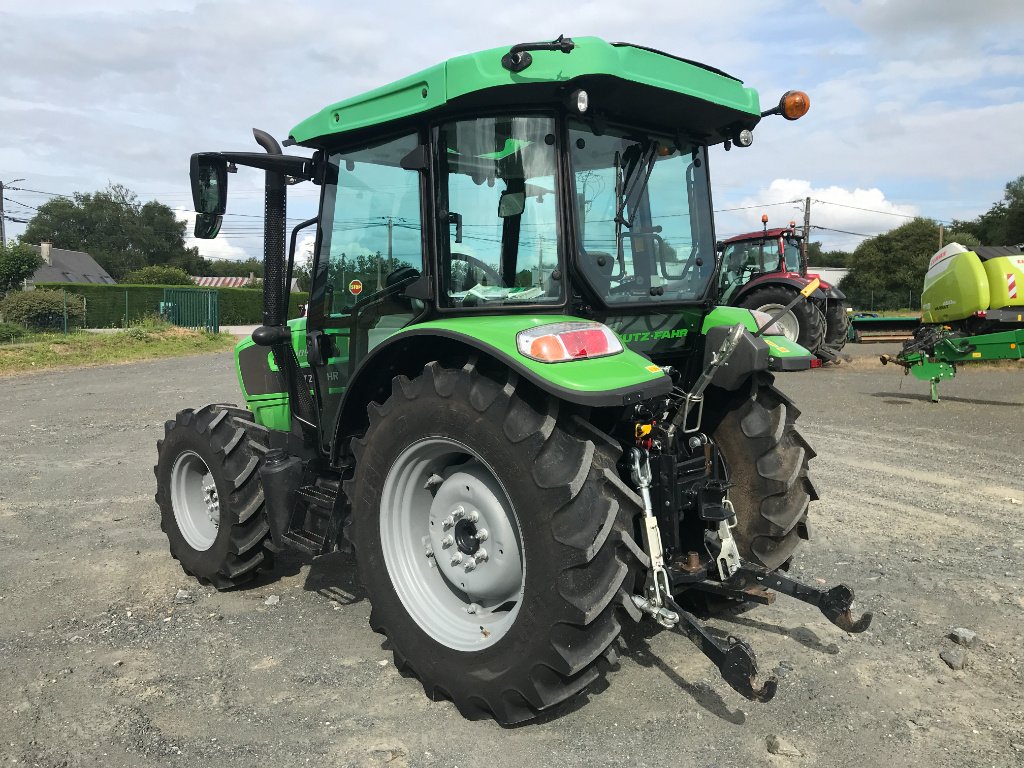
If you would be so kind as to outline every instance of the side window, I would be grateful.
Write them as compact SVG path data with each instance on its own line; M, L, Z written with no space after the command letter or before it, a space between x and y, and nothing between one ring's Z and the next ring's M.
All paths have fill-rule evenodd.
M414 134L355 151L333 154L330 159L330 177L325 191L323 233L320 255L320 270L325 269L325 314L345 313L357 302L385 289L395 281L423 271L419 173L401 168L401 160L417 147L418 141Z
M443 180L449 213L449 230L440 268L441 304L451 307L476 307L509 304L539 304L560 302L563 292L558 253L555 132L554 119L547 117L480 118L441 126L438 143L443 153Z

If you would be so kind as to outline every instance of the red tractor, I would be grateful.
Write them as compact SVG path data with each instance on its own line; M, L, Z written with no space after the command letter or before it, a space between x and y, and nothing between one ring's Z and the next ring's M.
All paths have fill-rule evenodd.
M786 228L768 229L766 214L762 217L763 231L739 235L719 243L719 285L722 304L747 308L774 315L790 305L802 289L818 276L807 273L807 265L801 257L802 234L796 231L794 221ZM849 323L844 295L837 287L822 280L819 287L805 300L800 300L778 318L777 323L784 335L812 352L822 361L835 361L846 341Z

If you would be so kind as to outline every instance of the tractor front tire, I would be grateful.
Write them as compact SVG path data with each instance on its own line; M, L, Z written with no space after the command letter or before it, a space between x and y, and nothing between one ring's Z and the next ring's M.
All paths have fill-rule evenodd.
M780 319L778 324L783 328L785 336L815 354L823 344L825 336L825 325L822 314L810 300L801 300ZM779 285L769 285L752 291L739 305L745 308L756 310L774 315L788 305L797 294L795 290Z
M464 716L473 719L490 716L507 725L528 720L574 696L603 675L620 628L616 612L634 590L634 582L645 558L632 535L634 517L642 511L642 502L615 472L621 446L572 412L571 407L522 383L515 374L499 368L484 374L472 360L456 370L430 362L416 378L396 377L389 398L368 408L369 426L364 436L352 443L357 467L345 487L353 508L349 535L354 544L361 578L372 605L370 627L388 638L397 668L417 675L430 699L450 699Z
M801 541L811 537L807 519L809 503L819 497L808 473L808 463L816 454L794 425L800 413L791 400L774 386L771 374L762 373L751 377L749 385L712 410L718 414L710 434L721 450L732 486L728 493L735 510L737 523L734 533L741 557L772 570L787 567Z
M197 410L185 409L165 424L165 437L157 443L158 459L154 469L157 481L156 499L161 511L161 529L167 534L171 554L187 573L222 590L235 587L252 579L259 569L271 566L271 552L264 547L269 535L259 470L268 441L266 429L254 423L251 412L229 405L209 405Z

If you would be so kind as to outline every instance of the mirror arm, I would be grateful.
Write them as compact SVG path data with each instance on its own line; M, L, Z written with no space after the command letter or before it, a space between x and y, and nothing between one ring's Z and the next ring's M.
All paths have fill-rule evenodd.
M212 152L201 153L201 157L217 158L227 162L277 173L312 181L315 177L315 165L313 159L299 156L243 152Z

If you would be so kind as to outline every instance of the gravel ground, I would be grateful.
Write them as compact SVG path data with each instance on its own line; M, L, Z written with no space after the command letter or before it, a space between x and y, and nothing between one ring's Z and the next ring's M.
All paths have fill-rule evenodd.
M82 766L250 766L255 764L357 766L697 765L702 766L1024 766L1024 625L1022 512L1024 370L1003 368L966 370L942 387L943 403L929 404L926 385L871 360L893 346L863 345L841 367L779 377L781 385L803 408L802 427L820 454L812 465L823 497L814 514L816 540L799 555L795 572L810 583L844 581L857 589L860 606L877 614L870 632L852 637L831 626L810 607L781 598L774 606L711 623L752 643L764 669L782 674L779 693L771 704L749 704L726 686L709 663L684 640L649 626L628 630L608 688L536 723L513 729L463 720L450 703L427 701L418 683L397 673L380 638L367 628L368 606L347 555L285 560L250 589L220 594L186 577L168 554L153 497L152 463L164 420L183 407L238 398L233 368L225 354L4 379L0 404L0 765ZM978 633L976 644L965 651L945 637L961 625ZM938 654L962 649L967 667L954 672Z

